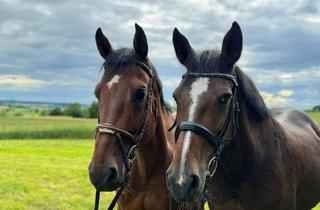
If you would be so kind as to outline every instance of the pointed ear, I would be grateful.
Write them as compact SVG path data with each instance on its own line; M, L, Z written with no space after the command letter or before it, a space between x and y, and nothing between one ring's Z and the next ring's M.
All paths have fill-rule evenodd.
M139 57L140 59L145 60L147 59L148 49L148 45L146 36L144 31L136 22L135 24L135 33L133 41L133 44L135 52Z
M241 55L242 50L243 40L241 29L238 23L237 22L233 22L231 29L228 31L223 40L222 48L222 52L221 54L224 61L228 65L234 65L240 57Z
M96 43L96 44L101 56L102 56L105 60L110 53L111 53L112 49L112 47L109 41L105 36L102 31L101 28L98 28L95 35Z
M173 32L173 37L172 39L176 55L178 59L181 64L185 65L188 58L194 54L194 51L190 45L189 42L186 37L179 32L177 28L175 28Z

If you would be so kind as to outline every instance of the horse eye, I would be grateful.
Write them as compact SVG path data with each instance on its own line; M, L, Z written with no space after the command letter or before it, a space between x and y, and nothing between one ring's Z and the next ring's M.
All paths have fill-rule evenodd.
M146 92L144 89L140 89L136 90L133 96L133 101L141 102L145 98Z
M221 97L220 97L219 101L221 104L225 104L232 98L232 94L228 93L226 94L225 94Z

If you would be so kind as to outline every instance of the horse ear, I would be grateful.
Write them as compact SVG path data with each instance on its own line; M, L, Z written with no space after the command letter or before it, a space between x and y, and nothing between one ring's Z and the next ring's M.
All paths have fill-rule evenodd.
M231 29L227 32L223 40L222 48L222 52L221 54L223 59L226 63L228 65L234 65L241 55L243 43L243 39L241 29L238 23L237 22L233 22Z
M102 31L101 28L98 28L95 35L96 43L96 44L101 56L102 56L105 60L110 53L111 53L112 49L112 47L109 41L105 36Z
M148 45L146 36L144 31L136 22L135 24L135 33L133 41L133 44L135 52L139 57L140 59L145 60L147 59L148 49Z
M194 51L189 43L189 42L186 37L179 32L177 28L174 28L173 34L173 38L172 39L176 55L178 59L181 64L185 65L188 58L194 54Z
M237 80L239 84L240 93L244 100L246 105L250 111L256 118L256 119L261 120L268 118L269 114L269 111L264 102L256 87L251 79L242 71L237 67L234 69L236 70Z

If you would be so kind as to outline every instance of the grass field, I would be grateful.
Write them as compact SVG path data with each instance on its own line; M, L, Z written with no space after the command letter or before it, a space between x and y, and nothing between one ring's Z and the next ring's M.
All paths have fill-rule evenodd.
M93 139L94 133L95 120L82 119L42 117L0 117L0 140L0 159L0 209L12 210L21 209L93 209L94 195L94 190L88 178L87 167L91 157L94 143ZM101 209L105 208L112 197L113 193L104 193L101 198ZM311 113L312 117L320 123L320 113ZM319 204L314 210L320 210Z
M0 117L0 139L57 139L61 138L74 139L86 139L94 137L94 132L96 120L92 119L82 119L67 117Z
M94 190L89 180L87 170L87 166L90 160L93 149L94 140L85 140L81 141L60 139L62 140L20 140L0 141L0 209L93 209L94 195ZM102 207L106 207L112 195L111 193L102 195L101 202Z
M320 112L307 112L307 114L308 114L315 120L320 124Z

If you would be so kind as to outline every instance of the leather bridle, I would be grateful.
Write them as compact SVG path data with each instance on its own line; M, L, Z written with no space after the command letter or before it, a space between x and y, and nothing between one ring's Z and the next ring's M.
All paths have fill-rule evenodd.
M151 65L148 60L146 61L142 61L137 58L135 64L148 74L149 78L150 78L148 83L147 90L146 108L145 109L144 117L139 127L132 133L120 128L108 123L100 123L100 119L96 127L96 134L98 133L112 135L116 135L117 143L119 147L125 167L124 179L120 187L109 206L107 210L113 210L118 200L126 186L130 175L132 162L135 156L135 152L139 145L140 141L143 137L145 129L147 125L147 120L150 112L152 114L152 98L153 92L152 88L153 78L153 73ZM123 143L123 138L130 140L133 145L129 150L130 151L126 154ZM99 207L100 191L99 189L96 189L95 205L94 209L98 210Z
M240 111L238 102L237 97L237 87L238 89L237 77L229 74L215 73L199 73L189 72L185 74L184 73L183 78L192 77L200 77L219 78L224 79L232 83L233 86L232 89L233 96L226 119L222 128L218 134L214 133L204 126L199 123L191 121L185 121L180 123L177 127L175 133L175 140L177 141L180 133L183 131L190 131L200 136L214 147L215 151L213 156L209 162L208 166L209 174L210 179L215 173L222 152L226 146L231 140L235 132L238 127L238 115ZM233 132L231 137L225 137L228 128L231 122L233 125ZM208 178L205 182L207 183Z

